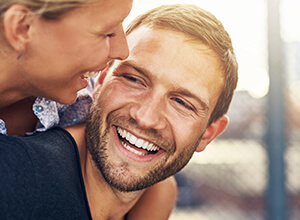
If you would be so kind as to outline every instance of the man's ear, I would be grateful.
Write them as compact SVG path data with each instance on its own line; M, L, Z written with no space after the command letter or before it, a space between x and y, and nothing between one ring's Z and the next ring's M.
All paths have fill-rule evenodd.
M95 87L93 91L93 97L94 99L96 95L100 89L103 83L104 79L105 79L110 68L108 65L104 70L101 71L99 76L95 84Z
M14 4L4 13L3 20L5 36L6 36L8 42L12 48L19 52L23 50L24 50L26 41L28 38L28 33L33 14L32 14L30 8L29 10L26 6L19 4Z
M222 116L214 122L209 125L206 129L196 150L196 152L200 152L204 150L208 144L222 133L226 128L228 124L229 120L229 118L225 115Z

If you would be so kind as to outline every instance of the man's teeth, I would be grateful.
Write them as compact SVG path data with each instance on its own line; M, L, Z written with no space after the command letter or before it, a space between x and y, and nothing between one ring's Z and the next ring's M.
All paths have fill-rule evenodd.
M138 148L141 148L148 151L158 151L160 148L156 146L149 142L142 139L140 139L122 129L118 127L117 130L118 134L123 138L127 140L127 141L133 145ZM125 145L124 147L128 149ZM122 144L124 145L123 142Z
M99 73L100 72L93 72L95 71L89 72L89 71L84 74L85 77L89 77L96 78Z
M138 151L138 150L135 149L126 144L123 140L122 143L122 145L128 150L132 152L141 156L145 156L146 154L143 153Z

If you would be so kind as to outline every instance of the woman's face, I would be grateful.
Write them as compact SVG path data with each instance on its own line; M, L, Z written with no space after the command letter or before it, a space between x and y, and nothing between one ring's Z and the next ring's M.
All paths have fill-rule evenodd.
M60 20L53 20L35 19L31 22L28 33L28 41L25 47L25 50L20 62L22 66L22 75L29 86L31 95L47 97L65 104L70 104L76 99L78 91L86 87L88 82L86 75L87 72L98 72L105 68L109 60L114 59L125 59L128 55L128 48L127 43L123 29L122 22L129 13L132 5L132 0L100 0L95 3L75 9L67 14Z

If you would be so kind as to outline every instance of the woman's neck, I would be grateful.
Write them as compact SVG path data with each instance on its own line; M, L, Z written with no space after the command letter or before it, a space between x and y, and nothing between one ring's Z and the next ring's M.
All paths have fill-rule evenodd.
M24 99L28 97L28 95L23 91L26 91L26 87L28 87L28 83L26 83L24 77L22 77L22 71L19 61L16 57L13 57L13 54L1 54L1 51L0 53L0 85L1 83L0 92L0 109L15 103Z
M5 122L5 126L7 130L7 134L10 135L16 135L21 136L25 134L26 132L30 132L35 130L35 127L38 120L36 116L34 114L32 110L32 106L35 100L35 97L29 97L0 109L0 118Z

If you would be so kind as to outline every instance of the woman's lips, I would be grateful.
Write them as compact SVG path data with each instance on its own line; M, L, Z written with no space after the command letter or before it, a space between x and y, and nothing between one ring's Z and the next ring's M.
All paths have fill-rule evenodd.
M88 86L89 82L89 77L85 76L86 75L81 75L80 80L80 82L83 88L86 88Z

